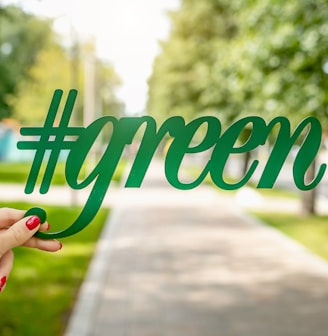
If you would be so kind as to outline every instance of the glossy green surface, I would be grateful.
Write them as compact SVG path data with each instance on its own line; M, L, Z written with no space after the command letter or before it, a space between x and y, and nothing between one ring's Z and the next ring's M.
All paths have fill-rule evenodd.
M143 136L126 182L125 187L140 187L156 149L165 137L171 137L171 142L165 157L165 174L169 183L176 188L186 190L197 187L208 174L219 188L230 190L241 188L249 181L259 164L259 160L253 160L244 176L237 182L228 182L224 180L224 172L227 161L231 155L252 151L265 144L273 129L278 130L275 141L258 183L257 188L273 188L283 165L292 148L302 135L303 141L296 155L293 165L294 184L301 190L308 190L317 186L322 179L326 169L326 164L321 164L313 181L305 182L305 174L318 152L321 144L322 130L320 122L315 118L310 116L304 119L292 133L290 121L284 117L276 117L267 124L264 119L258 116L249 116L236 121L223 132L220 120L212 116L202 116L188 123L180 116L170 117L158 128L155 120L149 116L116 118L112 116L105 116L98 119L85 128L68 126L77 94L76 90L70 91L58 126L54 126L63 92L56 89L43 127L21 128L21 135L38 137L31 141L20 141L17 148L35 150L35 155L25 189L25 193L33 193L42 163L47 152L48 160L40 188L40 193L44 194L48 192L61 150L69 150L65 168L66 183L73 189L83 189L92 184L90 195L79 217L65 230L54 233L37 233L41 238L58 238L73 235L87 226L99 211L118 164L127 145L131 144L140 128L144 129ZM192 182L182 182L179 178L179 172L185 155L200 153L212 149L212 155L197 178ZM79 175L92 146L103 130L109 124L112 129L112 134L101 158L90 173L80 182ZM207 131L200 143L194 144L193 140L196 133L205 126ZM240 144L238 138L245 128L251 129L250 135L244 143Z
M37 207L32 207L34 208L30 208L25 214L24 217L31 216L36 216L40 218L41 224L45 222L47 218L47 215L45 210L41 208Z

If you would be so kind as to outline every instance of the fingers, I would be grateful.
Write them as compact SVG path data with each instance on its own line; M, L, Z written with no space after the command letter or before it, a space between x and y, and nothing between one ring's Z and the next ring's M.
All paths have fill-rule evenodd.
M0 245L0 256L12 248L17 246L22 245L27 241L37 232L40 227L40 219L36 216L30 216L20 220L8 228L7 230L2 230L0 238L1 238Z
M22 245L26 247L36 248L45 251L51 252L55 252L61 249L62 245L59 241L55 240L46 240L40 239L36 237L32 237ZM41 223L39 231L47 231L51 228L50 227L49 223L46 222L42 224Z
M2 257L0 259L0 291L1 293L4 289L6 285L7 280L11 271L13 264L14 256L12 251L10 250L3 254Z
M9 227L24 217L25 212L24 210L20 210L9 208L0 208L0 229Z
M55 240L46 240L40 239L36 237L31 237L30 239L23 244L23 246L27 247L36 248L45 251L51 252L55 252L61 249L62 245L59 241ZM41 223L39 231L47 231L51 228L50 227L49 223L46 222L42 224Z
M25 242L23 246L40 249L41 250L51 252L55 252L61 249L62 248L62 244L59 241L55 240L43 240L35 237L31 237L27 242Z
M40 219L36 216L30 216L20 220L16 223L10 226L6 225L7 230L0 230L0 256L10 249L17 246L21 245L38 249L51 252L56 252L62 248L62 244L56 240L44 240L34 237L33 236L36 231L46 231L50 229L50 225L46 222L40 225ZM16 217L9 215L12 214L19 216L20 210L12 212L11 209L6 209L7 215L6 216L7 220L6 224L10 223ZM6 221L3 221L4 224Z
M22 245L46 251L53 252L60 250L62 248L62 244L56 240L44 240L34 237L34 235L38 230L43 231L49 230L50 226L47 222L40 224L40 218L36 216L30 216L23 218L26 211L7 208L0 208L0 292L4 290L8 278L13 265L13 255L12 248Z
M7 228L14 224L25 216L26 211L9 208L0 208L0 229ZM40 231L44 231L49 230L50 226L47 222L44 222L40 227Z
M44 222L44 223L40 225L40 227L39 231L46 231L50 230L50 226L48 222Z

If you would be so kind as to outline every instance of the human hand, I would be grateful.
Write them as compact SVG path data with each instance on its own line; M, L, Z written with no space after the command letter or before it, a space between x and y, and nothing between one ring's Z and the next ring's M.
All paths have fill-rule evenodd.
M23 218L26 211L7 208L0 208L0 292L3 291L13 265L14 255L12 249L17 246L25 246L35 248L46 251L53 252L60 250L63 244L55 240L43 240L32 236L38 231L45 231L50 229L49 224L46 222L40 225L40 219L36 216L30 216Z

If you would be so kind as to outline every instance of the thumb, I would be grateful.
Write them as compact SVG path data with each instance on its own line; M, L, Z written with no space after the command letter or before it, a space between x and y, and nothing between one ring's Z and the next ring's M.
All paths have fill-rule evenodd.
M39 217L35 216L31 216L24 218L17 222L11 226L1 234L0 239L1 243L0 254L1 255L12 248L23 244L33 236L38 230L41 222Z

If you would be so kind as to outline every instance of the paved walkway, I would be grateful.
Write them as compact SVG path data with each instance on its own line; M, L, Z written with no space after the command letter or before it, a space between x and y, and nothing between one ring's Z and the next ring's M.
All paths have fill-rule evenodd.
M230 200L208 187L201 186L191 191L179 191L170 187L163 177L162 168L156 161L150 168L141 189L124 189L115 195L116 202L112 215L101 237L95 257L91 265L67 330L67 336L221 336L327 336L328 324L328 268L327 264L281 234L249 218Z

